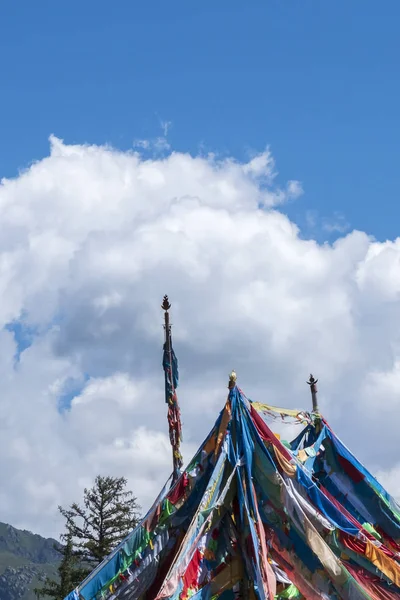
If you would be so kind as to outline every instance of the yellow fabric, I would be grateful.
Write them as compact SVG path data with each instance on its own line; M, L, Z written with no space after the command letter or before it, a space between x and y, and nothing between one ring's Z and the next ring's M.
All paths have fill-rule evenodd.
M283 415L290 416L295 418L301 413L305 411L299 411L301 410L282 408L269 405L257 402L252 402L252 406L258 411L265 411L274 412Z
M300 461L304 463L307 460L308 456L305 450L299 450L298 454L298 458Z
M366 545L366 551L365 553L367 558L384 574L394 583L400 588L400 566L377 547L371 542L372 541L367 540Z
M304 523L306 536L309 545L313 551L318 557L332 579L337 585L342 585L346 583L348 575L340 561L309 521L306 519Z
M290 463L288 459L287 460L275 446L274 448L274 452L279 464L284 472L284 473L290 477L294 477L297 468L295 464Z
M211 561L215 560L215 555L213 551L207 548L204 551L204 558L209 561Z
M229 421L231 420L231 408L229 400L227 400L221 420L219 429L217 437L217 441L215 449L215 455L217 455L225 435Z
M234 558L231 563L227 565L224 569L215 576L211 582L211 594L220 593L225 590L230 589L242 578L243 574L243 570L241 561L237 558Z
M206 443L203 448L204 451L208 454L213 451L215 450L216 444L216 436L214 435L212 435L208 441Z

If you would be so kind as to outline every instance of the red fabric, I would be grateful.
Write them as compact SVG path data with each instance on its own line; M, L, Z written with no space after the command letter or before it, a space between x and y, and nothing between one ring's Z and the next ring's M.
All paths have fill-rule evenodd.
M306 600L320 600L321 596L320 595L307 579L305 575L299 571L295 563L294 559L299 560L295 555L288 552L287 550L280 546L277 536L274 534L271 539L272 541L273 550L271 554L276 561L287 574L287 575L292 582L298 589Z
M170 440L172 447L178 446L182 435L180 416L180 410L178 405L176 393L170 399L167 418L169 423L169 428Z
M170 550L168 554L162 562L157 571L156 577L152 584L143 596L142 600L154 600L159 592L163 583L172 564L184 536L184 532L182 532L175 541L174 545Z
M382 544L379 548L384 554L391 558L394 558L396 561L395 557L395 554L387 547L382 543ZM370 540L373 541L375 541L376 537L375 539L373 536L370 536Z
M197 549L194 554L190 562L187 567L185 572L183 576L183 589L181 595L181 599L184 600L187 598L187 592L189 589L197 584L199 576L200 564L202 556L199 550Z
M359 539L346 533L341 531L339 536L343 544L348 548L360 554L365 555L366 547L366 543ZM393 552L382 544L379 548L383 553L391 558L395 558ZM375 538L369 534L365 536L371 539L371 540L375 540ZM364 530L363 533L368 534Z
M161 504L158 504L152 515L151 514L145 523L144 522L144 526L148 532L153 531L156 526L158 523L160 517L161 511Z
M400 546L394 539L389 536L380 528L376 526L374 527L377 531L388 544L395 552L400 552Z
M329 492L321 485L320 488L327 497L336 507L339 511L340 510L360 531L361 529L366 538L374 542L376 538L369 532L363 528L360 524ZM383 541L386 538L396 551L400 548L396 543L396 542L377 529L377 530L382 536ZM386 546L382 545L381 549L387 556L393 557L394 553Z
M277 438L269 428L266 424L262 418L255 409L251 405L250 411L253 422L260 436L264 441L268 441L279 450L279 451L286 459L290 461L293 457L287 449Z
M353 482L357 484L364 480L364 476L353 464L343 457L338 453L337 457L339 463L347 475L351 478Z
M346 473L355 483L359 483L364 479L364 475L351 463L343 457L338 453L338 460L342 467ZM331 431L334 436L333 431L326 420L322 419L323 424Z
M167 499L174 505L181 499L184 494L186 488L188 484L188 476L185 471L179 479L177 483L172 490L167 496Z
M344 546L349 549L361 555L365 555L366 547L366 543L340 530L339 537Z
M360 567L356 567L355 565L346 563L346 568L354 578L371 596L375 600L399 600L399 594L388 589L388 587L383 585L378 577L372 575Z
M349 513L345 507L340 504L334 496L330 494L328 490L321 485L320 484L320 489L324 494L340 512L348 518L357 529L361 530L361 524ZM366 531L367 537L370 535ZM371 535L370 540L374 539Z

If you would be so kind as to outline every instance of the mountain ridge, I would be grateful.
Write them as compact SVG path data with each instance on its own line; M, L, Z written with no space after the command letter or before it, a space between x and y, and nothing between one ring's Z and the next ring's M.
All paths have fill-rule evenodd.
M20 530L8 524L0 522L0 600L37 600L33 590L41 585L47 575L56 579L58 566L61 556L57 550L58 542L51 538L46 538L27 530Z

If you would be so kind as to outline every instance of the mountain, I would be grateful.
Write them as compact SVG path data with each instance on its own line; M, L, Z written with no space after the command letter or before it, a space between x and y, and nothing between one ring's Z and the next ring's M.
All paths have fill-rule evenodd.
M35 600L34 588L39 586L46 576L56 577L57 567L61 557L54 546L58 543L52 539L46 539L36 534L26 531L19 530L7 524L0 523L0 600Z

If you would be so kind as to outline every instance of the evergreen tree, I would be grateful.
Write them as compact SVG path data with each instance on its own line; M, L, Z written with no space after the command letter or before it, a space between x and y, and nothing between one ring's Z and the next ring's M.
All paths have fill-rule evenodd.
M62 600L84 579L88 572L88 570L81 567L73 548L72 534L67 534L65 546L60 547L56 545L56 549L62 554L62 559L58 569L59 581L55 581L47 577L42 588L36 588L34 591L38 599L50 597L56 600Z
M69 509L58 508L66 520L67 534L63 535L64 539L72 535L74 549L82 564L86 564L93 567L103 560L113 549L137 524L139 507L131 491L126 491L127 480L123 477L118 478L97 476L94 485L91 489L84 489L83 507L74 502Z
M54 600L64 600L65 596L78 586L97 564L101 562L115 547L137 525L140 508L133 494L125 489L127 482L125 478L118 478L97 476L93 488L84 490L83 507L74 502L69 509L59 508L60 512L66 520L66 533L62 534L61 538L66 544L59 549L63 557L58 569L59 577L59 582L47 578L42 588L34 590L38 599L48 597Z

